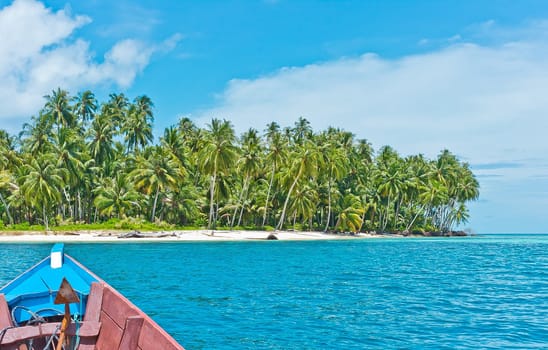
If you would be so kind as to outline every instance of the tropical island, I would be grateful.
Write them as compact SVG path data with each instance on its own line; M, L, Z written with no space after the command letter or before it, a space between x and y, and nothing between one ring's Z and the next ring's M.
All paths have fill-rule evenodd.
M420 154L402 157L389 145L376 150L364 139L356 139L353 133L333 127L315 132L307 120L301 116L293 126L283 127L272 121L262 132L251 128L238 136L229 120L214 119L204 128L197 127L190 118L183 118L176 124L165 129L158 142L153 142L153 102L145 95L130 99L123 94L111 94L107 101L99 102L90 90L71 97L66 90L58 89L45 97L45 105L16 136L0 129L0 232L39 231L139 230L147 231L198 230L243 230L351 233L448 234L470 217L466 205L479 197L479 184L469 167L448 150L442 150L434 160Z

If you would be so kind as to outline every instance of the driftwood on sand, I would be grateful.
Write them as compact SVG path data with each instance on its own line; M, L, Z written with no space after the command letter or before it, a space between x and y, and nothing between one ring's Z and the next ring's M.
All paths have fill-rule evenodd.
M118 235L118 238L122 239L129 238L158 238L169 237L173 237L177 236L175 233L171 232L142 232L135 230L136 231L132 231Z

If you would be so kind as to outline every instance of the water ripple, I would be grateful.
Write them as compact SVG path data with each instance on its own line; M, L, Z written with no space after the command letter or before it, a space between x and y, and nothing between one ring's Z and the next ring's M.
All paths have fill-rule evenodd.
M548 235L539 236L489 237L466 239L429 239L310 242L272 242L153 244L67 244L67 251L118 289L154 318L188 349L314 349L318 348L359 349L529 349L548 348ZM46 245L18 245L0 244L0 283L6 282L45 255L50 247Z

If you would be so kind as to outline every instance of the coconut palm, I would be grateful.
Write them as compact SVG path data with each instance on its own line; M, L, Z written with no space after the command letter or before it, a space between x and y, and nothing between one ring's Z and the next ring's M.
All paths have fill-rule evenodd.
M75 188L75 191L79 191L78 189L84 168L84 163L87 157L83 151L84 141L76 131L75 129L64 128L60 130L58 134L54 136L53 149L53 154L57 159L56 165L60 168L65 169L65 177L64 182L69 189L63 188L63 193L66 198L71 217L75 218L74 212L71 205L70 190Z
M292 132L294 142L298 144L303 144L305 140L309 139L312 137L313 133L310 123L307 119L303 117L299 117L299 118L295 123L295 127L291 130Z
M153 104L148 96L140 96L135 99L134 103L130 105L127 113L127 117L122 121L122 130L127 148L127 152L136 151L143 148L153 140L152 127L152 123L154 118L152 110Z
M198 151L197 155L199 167L202 173L209 176L209 191L210 195L209 201L210 207L208 221L208 228L215 228L215 189L219 174L225 172L234 166L237 156L237 148L235 145L235 136L234 131L230 122L225 120L214 119L208 125L208 129L204 135L204 139Z
M296 222L298 216L301 219L303 224L308 221L309 230L313 228L312 219L316 210L319 195L316 186L314 186L310 183L306 183L301 186L295 187L294 194L291 199L290 203L288 207L288 212L292 213L294 229Z
M392 162L386 167L379 169L380 173L379 178L380 182L377 188L381 197L385 199L385 206L383 216L381 223L381 229L382 231L386 230L392 209L394 217L394 226L397 219L396 204L398 198L403 190L404 182L403 170L398 162Z
M24 167L25 173L21 187L22 192L25 199L29 204L39 210L42 214L44 224L47 231L49 228L48 211L61 200L61 190L64 185L64 178L66 178L66 169L59 168L51 154L41 155L37 158L30 159Z
M273 130L274 128L269 127L270 134L267 133L268 150L264 162L270 166L270 177L267 194L265 202L262 224L263 228L266 223L269 207L271 194L275 176L282 164L286 162L288 150L285 146L287 143L282 134Z
M140 208L140 195L129 182L129 177L119 171L114 178L104 178L102 184L94 191L97 195L94 201L95 205L102 214L111 217L113 213L119 218L124 218L127 211L130 211L134 208Z
M10 204L6 201L5 194L10 193L18 189L12 174L7 170L0 170L0 205L1 203L6 214L9 223L12 224L14 223L13 217L10 213Z
M196 225L204 224L213 229L218 222L234 225L253 223L257 225L271 224L281 230L289 221L326 230L356 231L362 228L379 230L422 229L450 230L466 221L469 215L465 204L479 197L479 185L468 165L445 149L433 160L420 155L403 158L390 146L382 147L376 155L367 140L355 140L353 133L331 127L318 133L313 132L309 121L302 117L289 127L281 127L275 122L268 124L262 138L253 130L242 135L239 145L232 126L228 121L215 119L205 128L197 127L191 119L183 118L174 126L166 128L158 143L154 145L152 136L153 102L145 95L130 101L124 94L112 94L100 106L91 91L84 91L71 100L68 92L59 88L46 97L44 106L16 138L0 130L0 214L2 220L17 223L25 220L33 223L41 217L47 226L54 215L63 218L69 214L74 220L101 221L110 216L131 216L146 213L149 219ZM141 191L137 207L132 197L137 190Z
M178 129L174 126L170 126L164 130L164 134L160 141L161 146L165 148L169 153L173 157L183 166L186 162L186 157L184 144L181 136Z
M101 109L101 114L109 118L115 130L119 130L127 116L128 108L130 104L128 98L122 93L117 94L113 93L109 95L109 100L105 103L103 105Z
M240 156L237 163L239 174L243 175L243 181L239 198L234 210L234 214L232 218L231 227L234 226L237 211L241 208L237 225L240 225L241 220L245 206L243 204L246 200L248 190L251 179L257 176L260 170L261 165L260 158L262 150L261 149L260 141L257 130L252 128L242 135L242 148Z
M348 193L343 196L341 207L344 209L339 213L335 227L337 230L347 232L347 231L354 232L358 232L363 224L363 218L364 210L361 201L359 197L351 193Z
M88 146L91 157L95 160L95 164L99 166L104 167L110 163L114 158L115 151L113 146L115 134L114 125L111 118L109 118L107 114L102 113L93 120L91 124L91 128L89 132L90 136L90 141Z
M142 191L147 195L153 195L151 218L151 222L155 221L158 201L159 196L166 191L175 188L185 174L183 168L178 167L176 162L167 153L161 146L155 146L146 150L143 155L138 155L136 161L136 168L128 175L134 182L136 188Z
M75 98L74 113L83 123L87 123L88 121L93 120L96 111L98 107L96 99L94 93L87 89L86 91L78 93L77 97Z
M45 153L51 150L52 121L45 115L41 113L38 117L31 117L31 123L26 123L23 125L23 129L19 136L22 138L22 149L24 153L29 153L33 156L36 156L40 153Z
M285 174L286 183L290 184L289 188L288 188L282 212L276 228L279 230L282 228L285 221L285 217L288 204L295 187L301 178L313 177L317 174L319 166L321 162L320 153L315 143L308 139L305 140L303 145L297 145L295 151L290 155L291 163Z
M62 127L71 127L75 126L76 120L72 112L71 107L69 103L71 99L67 91L59 89L52 91L52 94L44 96L46 99L46 103L44 109L44 113L52 119L57 126L58 131Z
M327 179L328 207L327 218L324 230L324 232L328 230L332 213L332 185L348 173L349 165L347 151L344 147L345 143L342 138L343 134L338 130L333 129L328 131L328 133L324 135L326 142L322 148L323 163L325 172L325 176Z

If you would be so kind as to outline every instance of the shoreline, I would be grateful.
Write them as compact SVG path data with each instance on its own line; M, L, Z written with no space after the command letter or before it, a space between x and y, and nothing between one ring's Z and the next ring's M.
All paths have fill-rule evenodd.
M139 242L147 243L152 242L231 242L276 240L283 241L309 241L332 240L366 239L384 238L388 236L368 233L360 233L353 235L344 235L310 231L252 231L236 230L232 231L224 230L201 230L159 231L154 232L124 231L86 230L85 231L25 232L21 231L13 232L0 232L0 243L45 243L60 242L69 243L73 242L80 243L112 243L117 242L121 243L128 242L132 243ZM401 237L398 235L391 235L388 237ZM268 239L273 234L276 238ZM119 237L123 235L128 237Z

